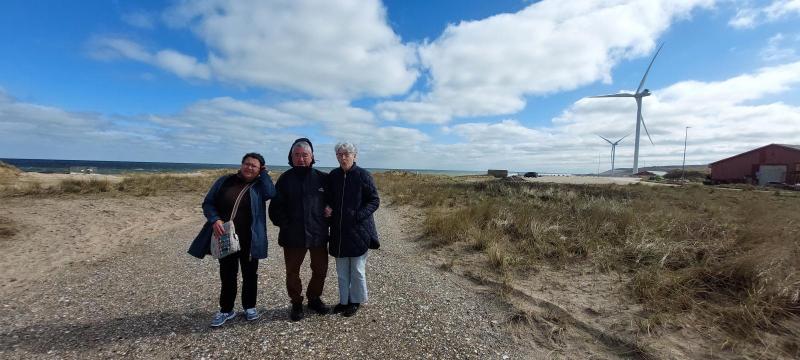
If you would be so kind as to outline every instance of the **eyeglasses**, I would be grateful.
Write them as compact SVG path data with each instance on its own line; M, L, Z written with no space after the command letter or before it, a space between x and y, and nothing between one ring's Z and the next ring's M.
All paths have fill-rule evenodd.
M335 156L340 157L346 157L354 155L352 154L354 153L346 152L340 152L335 154L337 155Z

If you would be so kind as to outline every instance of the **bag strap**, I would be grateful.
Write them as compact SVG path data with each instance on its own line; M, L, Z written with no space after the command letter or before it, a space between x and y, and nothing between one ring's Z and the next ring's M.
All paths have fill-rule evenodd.
M244 193L254 184L250 183L242 189L240 193L239 193L235 202L230 220L232 223L236 215L238 208L239 205Z

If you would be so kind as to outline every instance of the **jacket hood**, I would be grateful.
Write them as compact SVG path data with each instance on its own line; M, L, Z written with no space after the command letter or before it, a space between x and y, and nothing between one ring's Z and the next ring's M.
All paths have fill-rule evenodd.
M311 149L312 154L312 156L314 151L312 142L307 138L299 138L294 141L290 147L289 153L288 156L288 164L293 167L294 167L292 160L292 150L295 144L299 142L304 142L308 143ZM311 165L309 167L313 166L314 163L315 165L315 159L312 159Z

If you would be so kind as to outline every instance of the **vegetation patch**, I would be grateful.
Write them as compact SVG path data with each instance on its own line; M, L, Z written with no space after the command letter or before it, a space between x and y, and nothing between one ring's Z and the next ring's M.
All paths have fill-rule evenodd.
M134 174L124 175L121 181L111 181L103 179L90 178L82 179L65 179L53 186L48 186L35 182L4 186L0 188L0 196L50 196L66 194L94 194L105 193L111 195L123 195L150 196L173 192L206 192L218 177L228 172L224 170L209 171L198 174Z
M14 166L1 161L0 162L0 183L7 183L14 180L22 171Z
M18 231L18 230L13 221L9 219L4 217L0 217L0 240L5 240L10 238L14 236Z
M557 268L579 263L593 265L599 272L616 271L632 275L627 292L644 305L647 324L668 324L689 316L706 320L734 338L759 342L763 333L800 335L797 327L787 325L800 314L800 208L800 197L778 196L768 192L715 190L701 186L672 187L597 185L576 185L501 181L468 182L453 178L419 175L375 174L380 190L390 196L392 202L419 206L429 213L423 229L434 247L463 241L473 250L484 252L489 264L506 276L525 276L526 270L535 269L537 264L547 263Z

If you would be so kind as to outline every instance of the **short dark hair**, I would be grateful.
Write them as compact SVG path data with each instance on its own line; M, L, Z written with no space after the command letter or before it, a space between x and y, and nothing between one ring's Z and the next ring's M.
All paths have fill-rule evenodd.
M263 166L265 165L265 161L264 157L260 154L258 153L252 152L244 155L241 162L243 164L247 158L253 158L259 161L260 165Z

